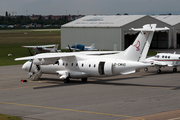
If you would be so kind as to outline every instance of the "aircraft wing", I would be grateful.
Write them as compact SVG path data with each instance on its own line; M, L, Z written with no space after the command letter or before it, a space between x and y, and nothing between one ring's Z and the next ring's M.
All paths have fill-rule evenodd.
M18 60L25 60L38 59L43 59L41 58L46 59L59 59L65 57L74 57L75 55L74 54L60 53L44 53L42 54L38 54L34 56L31 56L18 58L14 59L17 61Z
M20 47L31 48L36 48L34 47L43 48L48 47L52 47L57 46L55 44L53 45L43 45L37 46L39 45L35 46L22 46Z
M154 61L154 65L163 66L167 66L168 64L164 62Z
M78 52L86 55L97 55L110 54L115 54L121 52L119 51L84 51L82 52Z

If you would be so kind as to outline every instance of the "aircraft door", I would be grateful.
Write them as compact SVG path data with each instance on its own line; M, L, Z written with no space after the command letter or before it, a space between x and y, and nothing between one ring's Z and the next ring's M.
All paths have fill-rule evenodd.
M104 71L104 66L105 62L100 62L98 67L98 71L100 75L104 75L105 74Z

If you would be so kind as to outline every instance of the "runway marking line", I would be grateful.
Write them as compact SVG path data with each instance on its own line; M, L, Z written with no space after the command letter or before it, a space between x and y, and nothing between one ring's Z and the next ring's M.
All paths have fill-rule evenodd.
M39 106L34 105L22 104L14 103L4 102L0 102L0 104L6 104L13 105L24 106L31 107L42 108L51 109L58 110L69 111L74 112L87 113L100 115L113 116L122 117L129 118L133 118L137 120L145 120L145 119L138 117L129 116L123 115L112 114L106 113L95 112L89 111L76 110L72 109L58 108L53 107Z
M28 88L39 87L48 86L46 85L40 85L38 86L30 86L22 87L12 88L0 89L0 91L3 90L8 90L19 89ZM50 85L57 85L55 84L47 84Z
M173 118L168 120L180 120L180 117L176 118Z

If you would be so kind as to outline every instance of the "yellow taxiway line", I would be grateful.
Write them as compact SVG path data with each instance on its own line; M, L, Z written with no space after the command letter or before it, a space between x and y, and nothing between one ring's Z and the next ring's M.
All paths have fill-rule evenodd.
M50 107L42 106L32 105L24 104L14 103L4 102L0 102L0 104L7 104L12 105L25 106L30 107L43 108L48 109L61 110L66 111L77 112L84 113L95 114L100 115L113 116L122 117L129 118L133 118L137 120L145 120L145 119L138 117L129 116L123 115L114 114L104 113L97 112L87 111L78 110L70 109L60 108Z

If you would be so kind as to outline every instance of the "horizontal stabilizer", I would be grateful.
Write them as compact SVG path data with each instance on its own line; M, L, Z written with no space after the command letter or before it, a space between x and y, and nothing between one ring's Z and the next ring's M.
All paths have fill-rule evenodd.
M137 29L132 28L129 30L138 31L150 31L148 32L153 31L166 31L170 29L168 27L160 28L153 27L157 24L146 24L148 25L144 25L143 28L135 28Z

